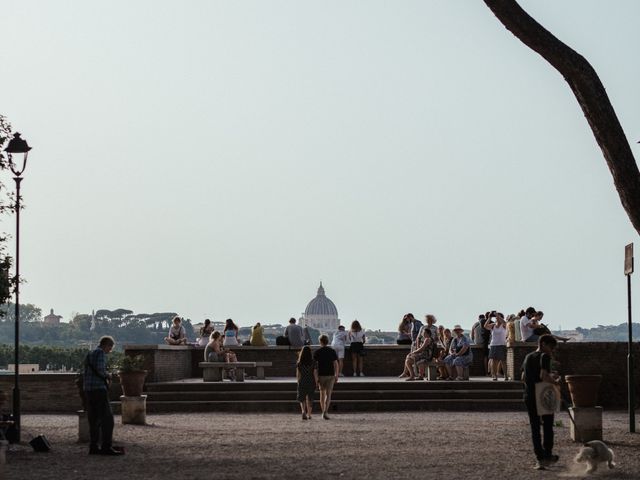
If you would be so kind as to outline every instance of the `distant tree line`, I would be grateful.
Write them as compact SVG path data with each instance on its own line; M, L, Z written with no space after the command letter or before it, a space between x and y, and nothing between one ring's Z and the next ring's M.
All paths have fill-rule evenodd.
M88 352L88 348L66 348L44 345L22 345L21 343L19 354L21 364L38 364L40 370L59 370L64 367L69 370L76 370L80 369ZM0 345L0 368L7 368L8 364L14 364L14 347L9 345ZM123 354L119 352L114 352L106 358L108 358L108 364L113 367L119 362Z
M593 342L600 341L606 342L604 341L624 342L628 341L628 323L623 323L616 326L607 326L599 325L593 328L585 328L577 327L576 331L580 333L584 336L584 341L589 341ZM632 323L632 337L633 341L640 341L640 323Z
M27 345L41 345L88 348L95 345L102 335L112 335L116 341L116 349L120 349L124 343L147 344L158 344L163 342L172 320L178 314L171 312L133 314L132 310L124 309L109 310L105 309L96 310L95 315L87 314L77 314L70 322L57 325L46 325L41 320L41 310L32 304L20 305L20 343ZM0 319L0 344L14 344L14 323L13 304L0 305L0 311L5 311L5 316ZM190 320L184 319L183 325L190 339L195 339L195 334Z

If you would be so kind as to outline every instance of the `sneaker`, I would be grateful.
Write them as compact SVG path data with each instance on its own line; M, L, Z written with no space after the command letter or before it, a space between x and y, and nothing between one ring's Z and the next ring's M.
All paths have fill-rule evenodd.
M100 451L100 455L112 456L116 456L123 455L123 451L116 449L112 447L107 447L109 448L102 448Z
M325 412L324 414L323 412L322 417L324 420L328 420L330 419L328 415Z
M462 381L465 379L462 377L456 377L455 380L458 381Z
M359 376L361 377L365 377L364 373L360 372Z
M353 377L356 377L358 375L355 373L353 373Z
M306 414L304 412L302 415L302 420L307 420L308 418Z
M91 455L95 455L100 454L100 450L98 446L96 445L91 445L89 450L89 454Z
M341 373L340 372L339 377L344 377L344 375L345 374Z
M541 460L537 460L533 468L536 470L546 470L545 466L544 465Z
M545 464L550 464L558 462L559 458L559 456L557 455L548 455L544 457L543 460Z
M494 381L498 381L498 377L493 377L492 380Z

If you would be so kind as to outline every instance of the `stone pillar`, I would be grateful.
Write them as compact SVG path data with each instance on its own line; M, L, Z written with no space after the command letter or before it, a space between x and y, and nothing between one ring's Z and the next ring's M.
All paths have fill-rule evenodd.
M4 474L4 466L7 462L6 453L9 445L8 441L4 440L0 440L0 474ZM0 478L4 478L1 475Z
M593 440L602 440L602 414L603 410L602 407L569 407L569 415L574 419L570 426L570 436L573 441L584 443Z
M121 404L121 410L122 424L131 424L146 425L146 403L147 395L135 396L126 396L120 396Z
M78 420L78 443L89 443L90 439L90 431L87 413L85 410L77 410Z

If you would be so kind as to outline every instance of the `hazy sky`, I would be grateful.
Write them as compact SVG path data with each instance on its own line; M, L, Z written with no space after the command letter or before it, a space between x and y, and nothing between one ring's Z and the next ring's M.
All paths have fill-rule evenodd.
M395 329L404 312L434 313L442 324L470 326L479 312L495 308L509 314L529 305L542 309L552 329L626 322L626 282L623 272L624 245L638 239L617 196L608 168L577 103L560 74L508 32L481 1L241 1L18 1L4 2L0 34L0 110L33 146L23 185L21 272L27 280L21 299L70 318L72 312L88 313L94 308L129 308L137 312L175 311L193 320L233 318L241 325L282 322L301 313L322 280L344 323L357 318L368 328ZM522 1L529 13L591 62L602 79L637 157L640 153L640 65L638 61L640 2L636 1ZM4 216L0 228L12 234L15 219Z

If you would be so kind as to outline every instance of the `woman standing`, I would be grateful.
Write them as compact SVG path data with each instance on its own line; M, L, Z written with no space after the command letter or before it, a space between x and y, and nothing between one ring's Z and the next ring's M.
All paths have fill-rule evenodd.
M354 320L351 325L351 328L348 335L348 338L350 342L350 347L353 369L353 376L360 376L364 377L363 370L364 344L366 340L364 332L358 320Z
M495 315L496 321L495 323L489 321L485 323L484 329L491 331L491 335L489 345L489 363L488 365L494 381L498 381L498 373L502 368L503 376L505 373L507 327L502 313L497 312Z
M227 319L225 327L223 333L224 337L223 346L236 346L240 345L237 338L238 332L238 328L235 324L232 319Z
M464 331L460 325L455 325L453 329L454 334L456 335L451 342L449 353L444 359L444 362L447 368L448 376L448 380L464 380L464 368L469 366L473 360L472 352L470 348L470 343L467 337L463 333ZM454 373L458 373L456 377L454 377Z
M302 412L302 420L307 420L311 418L313 403L313 396L316 389L316 385L314 375L314 363L310 346L304 346L300 352L296 368L297 388L297 399L300 404Z
M213 327L211 323L210 319L205 319L203 327L200 328L199 334L198 345L201 346L205 346L209 343L210 336L213 332Z
M411 345L412 341L411 333L412 327L412 323L409 318L405 315L399 325L398 328L397 345Z
M339 376L344 376L342 372L344 364L345 348L346 343L348 339L348 334L345 330L345 326L340 325L335 333L334 333L331 345L331 347L335 350L338 357L339 367Z

